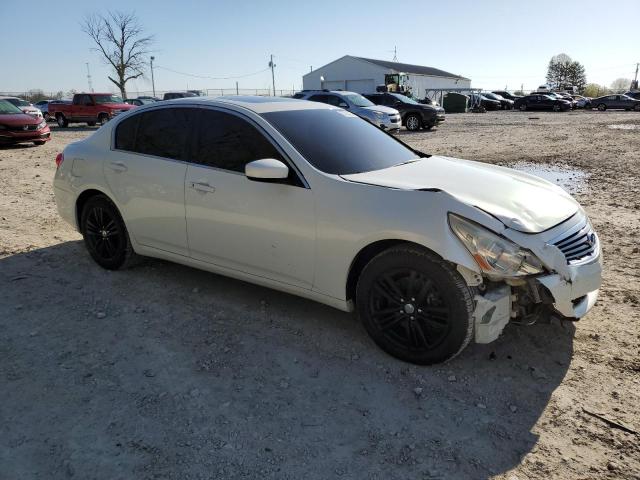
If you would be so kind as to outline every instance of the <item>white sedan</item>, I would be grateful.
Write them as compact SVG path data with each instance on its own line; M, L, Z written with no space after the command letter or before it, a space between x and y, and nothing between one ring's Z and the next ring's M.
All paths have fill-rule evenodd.
M34 105L27 101L17 97L4 96L0 96L0 100L5 100L11 103L20 109L24 113L32 116L36 118L43 118L43 115L40 109L34 106Z
M559 187L537 177L498 166L423 154L347 111L315 102L259 97L194 97L144 106L117 117L84 140L70 145L56 158L55 197L60 215L81 232L90 255L102 268L120 269L135 255L157 257L278 289L358 314L374 341L385 351L406 361L422 364L442 362L458 355L472 339L483 344L495 340L510 319L529 321L546 311L577 320L595 304L601 281L601 251L598 239L582 207Z

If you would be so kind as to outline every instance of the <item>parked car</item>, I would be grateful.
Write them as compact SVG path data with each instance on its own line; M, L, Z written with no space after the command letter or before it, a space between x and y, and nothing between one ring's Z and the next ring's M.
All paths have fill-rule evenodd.
M405 126L407 130L416 131L422 128L429 130L445 120L445 112L443 108L431 105L422 104L402 94L386 92L372 94L365 94L365 97L377 105L386 106L398 110L401 116L401 124Z
M517 108L522 111L529 110L544 110L563 111L570 110L572 107L571 103L565 100L550 96L549 94L543 94L537 93L535 94L531 94L518 99L514 103L514 108Z
M48 121L50 117L48 111L48 105L50 102L54 102L57 100L40 100L33 105L40 110L42 114L44 119Z
M608 95L592 99L587 108L596 108L601 111L609 109L619 109L640 111L640 100L624 95Z
M358 116L383 129L395 132L399 131L401 127L401 116L397 109L376 105L372 102L358 93L346 91L310 90L304 90L295 95L295 99L303 99L327 104L346 109Z
M509 110L513 108L514 101L493 93L491 92L482 92L482 96L483 96L491 100L495 100L500 102L500 108L504 110Z
M510 93L506 91L495 91L491 92L502 97L506 99L512 100L515 102L516 99L521 98L521 96L515 95Z
M199 96L192 92L188 91L184 92L168 92L163 95L163 100L170 100L179 98L194 97Z
M546 94L554 97L559 99L564 100L570 103L572 109L576 109L577 107L577 101L574 100L572 95L566 93L558 92L551 92Z
M24 113L32 116L38 119L43 119L43 114L39 109L29 102L25 100L18 97L4 96L0 96L0 100L4 100L9 102L20 109Z
M137 98L141 100L148 100L156 102L161 101L161 99L157 97L153 96L138 96Z
M144 98L137 97L139 98L131 99L127 99L126 98L125 103L136 106L140 106L148 104L153 103L156 101L150 99Z
M474 93L469 94L470 102L470 106L479 106L483 107L487 110L499 110L502 105L500 101L489 98L482 94Z
M591 99L580 95L574 95L576 94L572 95L572 99L576 102L576 108L584 108L590 103Z
M640 91L628 91L623 94L625 95L635 99L639 99L640 101Z
M0 99L0 144L13 144L29 142L38 145L43 145L50 140L50 130L46 122L42 117L38 118L25 113L19 108L9 101Z
M97 264L111 271L125 267L136 254L157 257L303 296L346 311L355 311L376 343L391 355L416 364L431 364L454 358L472 340L484 344L496 339L508 321L546 310L571 319L583 317L595 303L601 282L601 247L584 209L563 189L538 177L499 166L425 154L410 147L348 111L320 103L288 99L243 96L193 99L191 103L167 102L144 106L117 118L83 140L68 144L56 159L54 190L59 214L82 233L87 250Z
M90 126L94 126L97 122L102 125L114 117L135 107L124 102L119 96L109 93L79 93L74 95L72 102L68 103L53 102L49 103L49 115L55 119L60 127L66 127L71 123L86 123Z

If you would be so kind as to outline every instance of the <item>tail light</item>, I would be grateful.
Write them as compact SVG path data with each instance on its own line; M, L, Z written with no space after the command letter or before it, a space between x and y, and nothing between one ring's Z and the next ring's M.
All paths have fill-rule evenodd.
M64 155L63 153L59 153L59 155L58 153L55 159L56 167L58 169L63 162L64 160Z

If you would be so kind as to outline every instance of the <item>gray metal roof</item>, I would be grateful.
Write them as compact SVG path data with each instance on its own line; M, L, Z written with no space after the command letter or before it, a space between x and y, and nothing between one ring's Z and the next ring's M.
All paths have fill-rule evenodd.
M407 73L426 75L432 76L452 78L468 80L467 78L448 72L436 68L390 61L380 60L361 57L352 57L386 68L392 69L398 72Z

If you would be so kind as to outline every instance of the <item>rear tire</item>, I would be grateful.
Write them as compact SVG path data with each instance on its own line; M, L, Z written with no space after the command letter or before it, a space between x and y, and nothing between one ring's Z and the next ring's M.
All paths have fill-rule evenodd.
M470 343L473 333L473 299L472 292L458 272L446 262L418 246L404 244L387 250L374 257L364 268L359 278L356 290L357 312L367 331L377 345L387 353L404 361L422 365L434 364L450 360L461 352Z
M519 106L519 110L524 112L525 111L527 110L527 105L524 103L523 103Z
M33 141L34 145L39 146L41 146L45 144L47 142L43 141Z
M118 210L112 202L104 195L96 195L88 200L84 206L82 212L80 225L86 248L95 262L102 267L109 270L115 270L126 267L133 260L135 256L126 227Z
M43 115L45 121L49 122L51 119L50 114L47 112L46 111Z
M87 122L87 125L91 127L95 126L96 124L96 122Z
M412 131L416 131L420 129L422 125L421 119L415 114L411 114L406 118L406 122L405 122L407 130Z
M65 116L63 114L59 113L57 114L56 115L56 120L57 122L59 127L64 128L68 127L69 123Z

